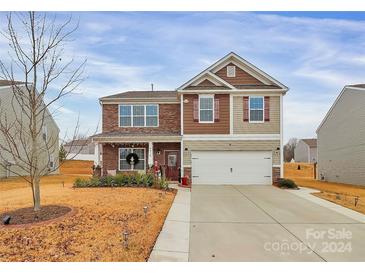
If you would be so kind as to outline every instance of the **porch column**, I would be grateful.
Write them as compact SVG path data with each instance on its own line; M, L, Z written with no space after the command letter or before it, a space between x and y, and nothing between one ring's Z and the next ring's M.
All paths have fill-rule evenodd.
M97 142L95 143L94 158L94 162L95 166L100 165L100 158L99 143Z
M151 167L153 166L153 142L149 142L148 145L148 166Z

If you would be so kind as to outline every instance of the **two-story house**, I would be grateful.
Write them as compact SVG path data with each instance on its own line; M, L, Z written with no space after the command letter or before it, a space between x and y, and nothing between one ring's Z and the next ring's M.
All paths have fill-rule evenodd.
M29 113L27 113L27 103L30 100L24 83L20 82L14 82L6 80L0 80L0 173L0 179L15 176L25 176L29 175L32 162L28 159L31 152L31 147L27 145L31 142L29 130ZM38 169L43 170L42 174L59 174L59 129L50 111L45 106L43 100L39 106L46 108L40 113L42 117L39 122L39 135L39 148ZM21 97L14 97L14 90L17 90Z
M102 133L93 136L103 173L136 170L144 171L156 161L164 167L166 177L171 180L177 180L179 167L182 175L189 176L194 184L270 184L281 176L283 170L282 135L283 127L282 118L283 98L288 88L235 53L230 53L173 91L130 91L100 98L102 109ZM128 157L132 152L139 157L137 163L131 163Z

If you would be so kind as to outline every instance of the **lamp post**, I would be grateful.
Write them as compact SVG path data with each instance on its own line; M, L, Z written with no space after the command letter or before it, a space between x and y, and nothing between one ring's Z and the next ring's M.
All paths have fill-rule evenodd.
M124 248L126 248L127 250L128 246L128 239L129 233L126 231L124 231L122 235L123 235L123 244Z
M355 197L355 206L356 208L359 198L359 197Z
M148 206L144 206L143 208L145 219L147 216Z

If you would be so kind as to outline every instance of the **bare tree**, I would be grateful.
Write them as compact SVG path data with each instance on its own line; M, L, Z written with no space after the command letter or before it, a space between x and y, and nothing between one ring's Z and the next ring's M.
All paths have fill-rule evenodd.
M290 162L294 157L294 151L297 144L297 138L290 138L288 142L284 147L284 161L286 162Z
M55 161L51 163L51 154L57 157L59 138L58 134L49 134L45 133L45 127L52 117L49 110L61 99L75 90L84 79L83 74L86 60L79 63L65 55L65 43L69 42L72 35L79 25L72 23L71 16L61 23L55 15L45 13L27 12L25 13L8 13L7 18L7 28L2 34L7 40L10 48L9 53L9 59L0 61L0 78L4 81L8 81L12 89L11 106L0 106L0 135L2 135L0 146L0 165L7 169L9 160L16 163L17 170L11 170L15 174L24 178L30 185L32 189L34 209L36 211L40 210L40 181L41 177L48 174L58 167L54 167ZM77 124L73 133L73 138L79 135L78 118Z

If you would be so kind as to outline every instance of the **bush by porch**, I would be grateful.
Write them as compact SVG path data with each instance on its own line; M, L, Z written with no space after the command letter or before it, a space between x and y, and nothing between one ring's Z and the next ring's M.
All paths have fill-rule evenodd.
M145 174L141 174L137 172L133 173L119 173L114 176L109 176L111 175L100 177L101 178L96 177L88 178L77 178L75 181L73 186L76 188L99 187L142 187L162 189L168 189L168 185L167 181L163 178L159 178L149 173Z

